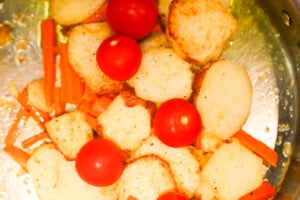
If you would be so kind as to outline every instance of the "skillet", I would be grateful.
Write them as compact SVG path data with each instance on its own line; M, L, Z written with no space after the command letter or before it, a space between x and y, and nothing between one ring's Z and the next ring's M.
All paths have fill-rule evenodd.
M245 129L252 133L257 137L276 149L279 154L279 167L267 169L266 178L279 189L276 199L299 199L300 195L299 189L300 179L300 151L299 116L300 42L300 0L279 0L275 2L271 0L231 0L229 8L238 21L239 25L238 31L233 37L222 57L231 59L247 67L254 85L254 105L249 119L245 125ZM23 1L19 0L0 0L0 23L9 22L13 37L11 41L4 46L0 47L0 91L1 97L8 98L7 87L7 81L12 80L20 87L30 80L41 76L40 64L41 60L39 49L40 37L39 32L39 20L47 16L48 5L46 1L32 0ZM14 164L0 151L0 199L15 199L32 200L38 199L27 175L23 174L16 177L19 172ZM13 113L6 118L2 112L1 116L0 127L0 144L2 149L4 136Z

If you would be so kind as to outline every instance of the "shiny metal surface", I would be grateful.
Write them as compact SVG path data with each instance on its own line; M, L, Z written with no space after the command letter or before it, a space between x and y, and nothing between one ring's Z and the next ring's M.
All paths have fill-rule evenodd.
M239 27L223 56L245 66L249 73L254 86L253 103L251 114L244 128L256 137L264 141L279 152L280 158L278 167L269 169L266 176L274 185L281 189L276 199L299 199L300 169L300 150L299 117L300 56L300 0L276 0L276 4L273 0L232 0L230 9L238 21ZM8 84L11 80L20 88L29 81L42 76L40 49L39 20L47 16L48 2L43 0L0 0L0 24L6 21L10 23L13 39L4 46L0 47L0 105L9 102L14 102L8 92ZM4 153L0 151L0 200L39 200L33 188L30 177L26 174ZM3 140L13 117L15 113L15 106L0 109L0 150L3 146ZM27 132L32 134L35 130L30 129L30 124ZM26 133L21 137L26 137Z
M293 153L291 157L291 162L279 193L276 199L300 199L300 125L299 116L300 112L299 108L300 98L299 100L300 74L300 0L280 0L275 2L269 1L257 0L258 5L267 13L269 19L275 28L280 34L280 40L286 55L286 59L289 64L286 69L287 73L284 75L290 77L290 85L293 91L294 98L292 102L293 118L291 123L292 127L291 131L287 132L285 138L292 140L292 147ZM279 120L288 122L289 118L283 110L280 115L281 116ZM282 83L281 88L283 88L283 93L281 98L285 98L284 89L286 85ZM281 151L281 146L277 148Z

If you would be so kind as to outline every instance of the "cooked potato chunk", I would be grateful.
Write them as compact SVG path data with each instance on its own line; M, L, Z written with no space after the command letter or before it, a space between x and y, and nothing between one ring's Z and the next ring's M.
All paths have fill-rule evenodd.
M45 99L44 90L43 80L41 79L37 80L35 80L30 82L28 85L28 99L29 103L42 111L51 113L52 109L51 106L48 106Z
M138 105L131 107L126 106L125 102L121 95L118 95L110 104L106 111L99 115L97 122L101 125L103 129L103 136L112 140L117 143L122 150L131 151L135 150L141 145L143 140L149 136L151 131L151 118L150 114L146 108L140 105Z
M62 25L71 25L76 24L83 21L85 19L91 15L104 4L105 0L83 0L85 1L79 0L51 0L50 3L50 16L54 18L56 22Z
M76 158L78 152L82 146L93 138L93 131L90 125L85 121L85 117L83 113L79 111L73 111L62 115L58 117L52 118L50 121L46 122L46 129L49 135L53 141L61 151L68 159L72 159Z
M149 49L153 47L170 47L170 46L168 42L164 33L162 32L155 32L155 31L151 33L152 34L140 42L140 46L143 52L144 52Z
M207 188L212 187L216 196L218 194L217 199L228 200L237 200L243 195L250 192L256 188L262 183L263 179L263 160L251 151L245 147L240 144L237 140L234 140L230 143L224 143L221 147L217 149L211 157L203 168L201 174L206 181L209 185ZM210 196L208 192L206 195ZM202 188L206 186L201 186Z
M53 144L46 144L38 148L29 159L27 164L29 173L31 176L40 200L53 200L72 199L81 200L92 199L111 200L115 200L117 196L115 190L117 183L106 187L95 187L90 185L86 183L79 177L75 168L75 162L66 160L59 150L57 150Z
M150 136L143 144L134 154L132 157L135 158L146 155L150 155L154 154L167 161L173 174L179 190L184 193L190 197L192 196L196 189L200 180L200 166L199 164L191 152L186 148L175 148L169 147L162 143L158 138L154 136Z
M173 0L170 6L168 22L166 29L167 38L180 56L189 61L203 65L212 60L219 58L223 50L224 45L235 31L237 26L237 22L223 5L223 4L215 0Z
M144 99L156 102L157 103L161 103L169 99L177 97L186 99L190 97L192 89L193 74L191 70L191 64L183 60L170 48L151 48L144 52L141 65L137 73L129 80L129 84L133 87L137 95L138 96Z
M176 185L174 181L171 173L169 169L168 164L158 157L153 155L151 156L141 157L128 164L124 170L119 180L119 185L118 189L119 193L119 200L128 200L130 196L140 200L154 200L158 198L161 194L167 191L174 190Z
M195 99L196 106L201 116L204 129L206 129L205 133L213 134L222 139L227 139L239 130L240 130L247 119L250 112L252 97L252 84L245 68L228 60L220 60L212 65L207 71L201 85L201 87Z
M69 35L69 40L68 51L70 62L75 71L81 76L87 85L92 90L97 93L102 94L119 91L122 87L121 83L113 80L108 77L102 72L97 64L96 57L96 52L98 48L102 41L113 34L112 30L111 30L106 22L101 23L97 23L81 25L75 26L71 31Z

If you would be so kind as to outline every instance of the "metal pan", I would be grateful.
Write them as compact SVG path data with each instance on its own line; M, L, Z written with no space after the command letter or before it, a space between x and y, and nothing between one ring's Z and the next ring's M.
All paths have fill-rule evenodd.
M230 9L238 21L238 29L222 57L230 59L246 67L254 86L254 96L251 114L244 128L254 136L275 148L279 155L279 167L267 169L266 178L279 189L276 199L300 199L300 155L299 112L300 48L300 0L279 0L275 2L271 0L231 0ZM48 1L32 0L0 0L0 23L8 24L13 38L0 48L0 146L2 150L4 138L15 112L13 108L5 103L12 101L8 93L8 83L11 79L18 87L22 87L30 80L41 77L42 73L41 68L39 21L48 15ZM0 200L7 200L38 200L29 176L23 172L6 154L0 151ZM28 132L32 131L29 127Z

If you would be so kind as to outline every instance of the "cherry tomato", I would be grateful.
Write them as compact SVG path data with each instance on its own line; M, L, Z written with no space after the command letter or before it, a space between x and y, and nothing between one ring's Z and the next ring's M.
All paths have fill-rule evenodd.
M123 35L116 35L111 37L110 37L103 41L100 45L97 51L96 56L97 62L100 68L106 75L115 80L124 81L132 77L138 70L141 63L142 56L142 52L140 47L138 43L133 39L127 36Z
M185 195L178 192L169 192L167 193L166 193L160 196L157 200L189 200L189 198L185 196Z
M78 173L81 178L88 183L95 186L105 186L113 184L120 176L122 173L124 168L123 157L121 152L115 144L109 140L100 138L90 141L81 148L77 156L75 165Z
M153 124L154 132L159 139L164 143L169 146L174 147L179 147L188 145L193 143L196 139L199 134L202 127L201 119L199 114L195 106L191 103L183 99L178 98L174 98L163 103L159 108L154 118Z
M153 29L157 22L158 16L158 8L157 4L155 0L109 0L107 8L107 20L111 28L117 32L128 35L136 39L141 39L148 35Z

